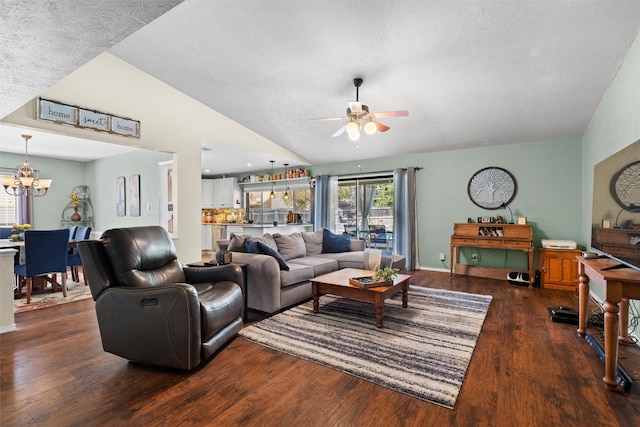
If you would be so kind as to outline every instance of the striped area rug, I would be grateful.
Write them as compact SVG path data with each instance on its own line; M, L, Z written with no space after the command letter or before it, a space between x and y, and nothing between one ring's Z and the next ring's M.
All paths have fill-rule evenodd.
M339 370L406 394L453 409L492 298L488 296L411 286L409 294L409 307L403 310L400 293L385 302L383 330L375 327L375 308L370 304L327 295L320 297L320 313L314 315L310 301L263 320L245 328L239 333L241 337L283 352Z

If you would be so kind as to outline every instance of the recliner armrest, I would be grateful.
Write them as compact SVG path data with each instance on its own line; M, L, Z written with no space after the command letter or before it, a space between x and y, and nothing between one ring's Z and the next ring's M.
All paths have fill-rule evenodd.
M215 283L223 281L229 281L238 284L242 290L242 294L246 295L246 285L242 268L237 265L231 264L225 265L201 267L184 267L183 271L185 275L187 283Z
M214 283L222 281L230 281L240 285L244 282L242 270L238 265L230 264L225 265L201 267L185 267L183 268L187 283Z

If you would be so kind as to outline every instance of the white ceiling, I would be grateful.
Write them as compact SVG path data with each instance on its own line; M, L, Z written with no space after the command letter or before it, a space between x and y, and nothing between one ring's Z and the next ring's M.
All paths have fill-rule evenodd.
M577 137L581 136L640 28L640 2L635 0L533 1L416 1L406 0L296 1L282 0L243 1L186 0L121 41L116 37L109 52L314 164L385 157L399 153L414 153ZM379 119L392 129L385 133L362 137L357 148L345 135L335 138L330 137L343 123L339 121L308 121L316 117L343 116L348 102L356 99L352 78L363 77L360 98L372 111L409 110L410 117ZM82 19L83 8L67 10L75 32L98 34L107 39L120 15L108 14L85 25ZM207 141L217 147L215 161L220 164L219 153L226 152L225 168L246 172L249 153L220 141ZM67 53L48 57L53 66L37 72L50 73L51 69L74 69L87 61ZM24 104L24 96L3 95L1 116ZM12 67L6 71L21 85L30 84ZM255 170L263 170L268 153L261 153ZM30 46L31 57L47 46ZM34 87L30 96L36 97L44 88ZM112 0L109 4L130 2Z

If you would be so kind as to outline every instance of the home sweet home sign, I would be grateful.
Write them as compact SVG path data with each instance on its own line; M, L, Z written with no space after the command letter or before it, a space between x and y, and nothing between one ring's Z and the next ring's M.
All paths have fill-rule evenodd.
M136 138L140 138L140 122L138 121L76 106L61 103L43 98L38 98L38 104L37 119L51 121L56 123L70 125L81 128L92 129L98 131L111 133Z

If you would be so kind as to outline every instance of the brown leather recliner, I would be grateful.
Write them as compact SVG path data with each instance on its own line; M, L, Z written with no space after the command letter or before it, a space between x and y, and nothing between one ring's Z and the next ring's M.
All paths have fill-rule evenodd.
M104 350L132 361L151 365L190 370L209 358L242 329L243 291L244 281L241 268L234 265L209 268L183 268L178 261L173 243L165 229L157 226L112 229L104 232L100 241L86 240L78 243L79 251L94 301Z

